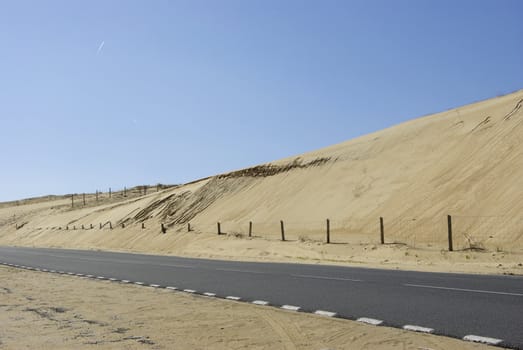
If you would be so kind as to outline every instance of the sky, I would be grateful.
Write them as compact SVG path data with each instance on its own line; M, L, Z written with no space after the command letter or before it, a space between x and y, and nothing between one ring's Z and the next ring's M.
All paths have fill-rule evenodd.
M0 9L0 202L41 195L90 192L156 183L177 184L302 153L335 144L415 118L514 91L523 88L523 0L466 1L424 0L307 1L301 0L73 1L1 0Z

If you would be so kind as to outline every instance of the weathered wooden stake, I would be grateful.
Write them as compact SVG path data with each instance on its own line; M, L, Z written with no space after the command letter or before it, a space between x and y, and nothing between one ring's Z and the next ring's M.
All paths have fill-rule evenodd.
M121 223L121 227L124 228L125 228L125 224L123 223Z
M74 194L72 194L71 197L71 206L74 207Z
M96 190L96 201L98 201L98 190Z
M191 232L191 226L189 222L187 228L188 232Z
M125 186L124 189L124 197L127 197L126 188Z
M85 193L83 193L82 197L83 195L83 204L85 207L86 203L85 198Z
M217 222L217 231L218 235L221 235L221 226L220 222Z
M385 243L384 238L384 222L383 217L380 217L380 238L381 244L383 244Z
M66 226L66 230L69 230L68 226Z
M330 243L330 221L328 218L326 221L326 243Z
M112 230L113 229L111 221L107 222L109 223L109 228Z
M83 223L81 227L82 227L82 230L85 230Z
M451 215L449 215L447 216L448 226L448 247L449 251L453 251L453 247L452 230L452 219Z
M161 225L161 230L164 235L166 232L166 228L162 222Z
M109 189L109 197L110 199L112 195L112 191L110 187Z
M142 226L141 224L142 229L145 229L145 223L142 222Z
M284 224L283 220L280 220L281 232L281 240L284 241L285 241L285 235Z
M102 223L99 223L99 228L102 229Z
M93 229L93 224L90 224L90 229Z
M249 237L252 237L252 225L253 227L252 221L249 221L249 234L248 232Z

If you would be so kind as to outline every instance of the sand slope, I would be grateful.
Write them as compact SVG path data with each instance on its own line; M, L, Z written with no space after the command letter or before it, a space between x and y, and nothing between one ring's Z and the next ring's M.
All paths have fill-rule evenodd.
M251 168L211 177L185 185L129 198L118 197L110 202L93 203L92 194L86 206L71 207L65 199L0 208L0 243L5 244L70 246L136 249L143 251L173 252L172 247L187 246L192 238L186 234L170 239L170 248L166 249L166 239L158 236L160 223L164 223L170 233L187 231L188 222L195 233L215 234L218 220L224 232L238 236L247 236L249 221L253 222L253 235L273 241L280 238L280 220L284 220L286 238L306 242L325 241L326 218L330 218L331 234L336 243L379 243L379 216L384 217L387 242L405 243L412 247L437 251L447 248L447 214L453 215L454 244L455 249L475 248L516 253L523 253L523 185L523 90L517 92L411 121L327 148ZM109 222L119 233L110 234L108 226L99 231L99 224ZM89 228L92 223L94 230L64 232L66 227ZM147 229L141 231L142 222ZM22 222L26 225L15 229Z

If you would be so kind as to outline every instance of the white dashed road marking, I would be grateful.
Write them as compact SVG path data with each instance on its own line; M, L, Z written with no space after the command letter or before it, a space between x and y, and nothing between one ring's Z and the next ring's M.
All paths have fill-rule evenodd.
M484 337L475 335L467 335L462 339L468 341L477 342L494 345L496 345L502 342L502 340L500 339L492 338L488 337Z
M523 296L523 293L502 292L485 290L468 289L460 288L447 287L437 286L428 285L408 284L404 284L404 286L412 287L425 288L437 289L448 290L456 291L469 292L480 293L495 294L502 295L519 296Z
M356 282L360 282L363 280L347 278L329 277L324 276L308 275L298 275L292 274L291 276L295 277L304 278L322 279L327 280L349 281Z
M413 325L407 325L403 326L403 329L417 332L428 333L433 333L434 331L434 329L430 328Z
M321 310L316 310L314 313L317 315L325 316L330 317L335 317L337 314L334 312L327 311Z
M216 295L215 293L205 292L206 293L202 293L206 296L211 297L215 297Z
M259 305L265 306L270 304L269 303L268 301L259 300L255 300L251 302L254 304Z
M168 286L167 285L166 289L173 290L177 290L177 288L176 287Z
M237 301L241 300L241 297L233 296L227 296L226 299Z
M298 311L302 308L298 306L288 305L282 305L281 308L287 310L294 311Z
M196 293L196 290L189 289L185 289L182 291L189 293Z
M357 321L360 322L369 324L377 326L378 325L379 325L384 322L382 320L372 319L374 318L360 317L362 318L358 318Z

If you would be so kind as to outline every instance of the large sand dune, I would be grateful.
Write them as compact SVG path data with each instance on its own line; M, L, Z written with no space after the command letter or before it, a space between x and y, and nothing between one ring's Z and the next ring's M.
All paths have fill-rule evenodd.
M302 241L300 246L287 245L286 249L306 250L315 243L325 240L326 219L330 218L331 240L337 243L379 243L379 216L384 218L386 243L404 243L411 247L438 251L447 249L447 214L453 215L454 249L473 249L519 253L523 250L523 131L523 90L514 93L421 118L320 150L258 166L208 178L141 196L123 197L121 193L114 194L111 201L94 202L93 195L89 195L86 206L79 204L72 208L67 197L15 206L7 205L0 206L0 243L11 244L123 249L180 254L179 246L189 249L189 242L197 241L203 247L205 240L216 240L217 221L221 223L222 231L237 237L247 235L250 220L254 235L272 242L280 238L280 220L284 220L286 239ZM159 235L161 222L167 229L167 235ZM98 226L109 222L113 227L112 232L106 224L101 231ZM83 226L89 228L92 223L94 230L79 230ZM188 222L194 230L186 233Z

